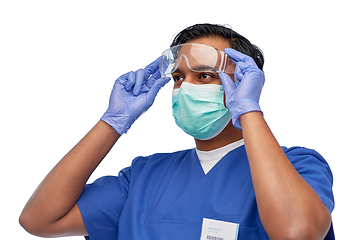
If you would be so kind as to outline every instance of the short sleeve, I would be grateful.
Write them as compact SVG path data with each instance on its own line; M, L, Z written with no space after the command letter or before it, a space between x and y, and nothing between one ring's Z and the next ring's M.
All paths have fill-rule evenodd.
M332 189L333 181L333 176L330 168L328 164L324 158L320 154L313 150L299 147L293 147L295 148L283 149L296 170L303 178L314 190L328 209L331 214L334 208L334 198Z
M130 180L130 168L126 168L119 172L118 176L107 176L99 178L91 184L86 185L81 196L80 197L77 202L85 225L88 233L90 237L84 237L88 240L118 240L118 228L119 218L127 197Z

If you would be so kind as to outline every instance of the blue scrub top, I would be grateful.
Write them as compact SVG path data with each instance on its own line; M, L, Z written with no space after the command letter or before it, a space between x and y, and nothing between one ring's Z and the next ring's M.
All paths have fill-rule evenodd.
M97 240L111 240L146 239L167 240L200 239L203 218L240 223L238 239L269 239L269 238L261 223L258 211L248 162L245 147L241 146L226 155L205 175L194 149L164 154L156 154L146 157L137 157L129 168L126 168L119 172L118 176L105 176L86 186L81 196L77 202L89 235L86 239ZM290 148L282 148L297 171L317 193L331 213L334 207L334 200L332 190L333 177L330 168L322 156L313 150L298 147Z

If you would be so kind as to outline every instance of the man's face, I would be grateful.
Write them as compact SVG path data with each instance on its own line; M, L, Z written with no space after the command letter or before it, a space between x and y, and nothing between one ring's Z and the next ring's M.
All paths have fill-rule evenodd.
M177 69L172 75L174 82L174 88L180 88L182 82L187 82L198 85L203 84L213 84L222 85L221 80L218 74L214 72L210 72L206 71L202 72L200 68L204 68L205 71L207 66L199 65L199 69L195 72L188 68L185 60L183 59ZM215 48L222 51L226 48L230 48L231 47L227 40L220 38L213 37L209 38L207 37L187 41L186 43L194 43L207 45ZM181 49L179 55L181 57ZM188 59L191 61L194 59Z

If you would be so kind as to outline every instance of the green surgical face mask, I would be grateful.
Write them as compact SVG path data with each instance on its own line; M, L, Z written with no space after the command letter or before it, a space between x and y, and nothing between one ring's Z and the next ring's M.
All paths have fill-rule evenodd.
M183 82L180 88L173 90L172 99L172 104L173 116L175 119L176 123L183 131L197 139L202 140L207 140L215 137L225 128L231 119L230 113L224 105L224 91L222 85L209 84L199 85L192 84L187 82Z

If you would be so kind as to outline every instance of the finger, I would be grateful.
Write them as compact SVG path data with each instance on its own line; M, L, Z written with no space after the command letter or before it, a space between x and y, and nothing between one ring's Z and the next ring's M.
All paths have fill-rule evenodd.
M255 62L252 57L251 57L236 50L229 48L227 48L223 51L237 64L241 64L242 67L245 62L245 66L251 66L257 68L258 68L257 64Z
M120 76L115 82L113 86L113 90L114 88L113 93L114 91L117 92L119 91L119 89L123 88L124 85L123 84L121 81L122 81Z
M241 65L240 67L241 62L238 62L236 65L235 71L234 74L235 76L241 74L242 74L242 70Z
M133 93L135 96L139 95L141 88L145 80L145 77L146 73L144 69L140 69L135 72L135 84L133 89Z
M246 72L250 70L260 70L252 58L250 59L246 62L237 62L237 65L235 71L237 73L242 72L242 73Z
M146 84L148 88L151 88L155 81L157 81L161 76L161 74L159 70L156 71L156 72L152 74L150 78L146 81Z
M124 79L126 80L125 88L127 92L128 91L134 86L135 82L135 73L132 71L124 75Z
M160 57L158 58L147 66L146 65L145 69L147 76L145 77L149 78L149 76L156 72L158 69L159 71L159 65Z
M118 78L117 78L116 82L124 86L125 86L127 81L125 80L125 76L127 79L128 73L127 73L123 75L122 75Z
M219 73L219 76L222 82L222 85L224 89L225 93L225 95L226 95L233 92L236 88L236 86L234 82L228 74L224 73Z
M156 80L153 85L150 89L148 93L149 98L151 98L148 100L154 101L155 97L160 89L166 84L170 81L171 78L169 77L164 77Z
M243 77L243 73L244 75L243 70L241 64L245 64L244 63L238 62L236 65L235 71L234 74L235 84L238 85L241 81Z
M242 62L246 62L250 57L245 54L242 53L234 49L230 48L225 48L224 52L236 63L240 61Z

